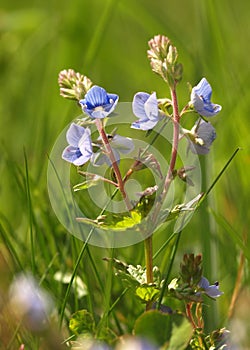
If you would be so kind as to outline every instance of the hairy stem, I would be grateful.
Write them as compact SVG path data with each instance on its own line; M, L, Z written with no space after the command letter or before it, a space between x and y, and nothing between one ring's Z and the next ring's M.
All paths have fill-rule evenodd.
M170 164L164 184L163 189L161 196L161 200L156 204L152 219L153 222L156 228L157 225L157 219L159 215L161 209L168 192L173 177L172 175L175 167L177 156L178 145L179 139L179 128L180 114L179 114L176 90L175 85L171 90L171 95L173 107L173 142L172 147ZM153 258L152 239L152 235L145 240L145 254L147 277L147 283L152 283L153 273Z
M107 155L108 156L110 160L117 180L118 186L118 187L123 198L127 209L129 212L132 208L132 207L124 187L124 182L121 175L120 170L111 147L107 136L105 131L101 120L100 119L96 119L96 125L106 151Z
M179 139L179 126L180 116L178 107L178 103L177 98L175 85L171 90L171 95L173 107L173 141L172 146L170 163L163 187L162 193L160 199L160 200L155 207L155 211L154 211L152 219L155 224L157 223L157 219L162 206L169 190L171 182L173 178L173 170L174 172L176 162L178 149Z

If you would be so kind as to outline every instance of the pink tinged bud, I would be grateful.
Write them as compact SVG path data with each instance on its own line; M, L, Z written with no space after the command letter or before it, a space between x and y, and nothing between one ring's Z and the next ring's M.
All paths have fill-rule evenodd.
M67 69L69 70L64 70L60 72L58 78L58 82L60 89L60 95L64 97L65 98L71 99L78 100L82 99L89 89L91 88L92 84L91 80L87 77L77 72L76 72L72 69Z

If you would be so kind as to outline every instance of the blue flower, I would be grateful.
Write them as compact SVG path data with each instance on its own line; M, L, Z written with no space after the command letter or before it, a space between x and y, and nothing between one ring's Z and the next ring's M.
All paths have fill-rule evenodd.
M198 85L194 87L193 88L191 94L191 99L190 104L192 105L196 112L205 117L210 117L215 115L219 112L220 112L222 108L220 105L211 103L212 88L208 82L205 78L202 78Z
M92 142L90 136L91 132L89 128L85 128L72 122L66 134L66 138L69 145L65 148L62 154L62 158L67 161L77 166L83 165L85 163L90 159L93 153L92 148Z
M135 116L139 118L139 120L133 123L131 127L136 129L145 130L149 130L154 128L154 127L161 118L160 112L158 108L158 103L157 99L156 94L155 92L150 95L150 94L143 92L138 92L134 97L132 105L133 112Z
M127 154L133 151L134 147L134 146L133 142L131 138L121 136L116 134L117 135L111 136L110 135L110 140L109 140L112 151L117 162L119 163L120 159L120 153L125 154ZM91 161L94 165L99 166L104 164L105 163L109 165L110 166L112 166L110 159L101 149L98 151L92 156Z
M204 277L202 277L198 285L198 286L201 290L203 293L212 298L216 298L222 295L224 293L219 290L219 283L217 282L211 285L210 285L208 280Z
M184 134L187 135L190 142L189 147L193 153L201 154L203 155L209 153L211 144L215 140L216 136L216 132L214 127L208 122L205 121L201 119L199 119L195 124L193 128L190 131L188 130L183 129Z
M107 93L106 90L101 87L95 85L89 89L85 96L85 98L79 101L80 104L84 113L85 113L92 118L97 119L101 119L106 117L110 114L112 113L116 106L119 98L118 95L112 94Z

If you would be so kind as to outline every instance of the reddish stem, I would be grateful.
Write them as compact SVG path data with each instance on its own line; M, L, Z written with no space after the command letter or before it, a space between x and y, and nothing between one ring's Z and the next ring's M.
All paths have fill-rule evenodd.
M196 326L196 324L193 318L192 311L192 305L194 304L190 303L187 303L186 306L186 314L192 325L194 329L198 328Z
M156 204L156 209L153 216L153 222L155 223L158 215L160 211L162 204L164 201L168 192L171 182L173 178L173 170L174 172L177 157L179 138L179 126L180 116L179 112L177 98L175 85L171 90L171 95L173 107L173 139L171 155L170 163L168 171L166 177L161 198L161 200L157 206Z
M107 155L108 156L110 160L117 180L118 186L123 198L126 205L128 211L129 211L133 208L132 207L126 192L125 189L123 180L118 165L111 147L107 136L105 131L101 120L100 119L96 119L96 125L99 133L103 142Z
M175 166L177 157L177 153L179 140L179 126L180 116L179 112L175 85L171 90L171 95L173 106L173 142L172 147L170 164L165 181L162 194L161 195L161 201L156 203L154 212L152 218L152 222L155 224L163 203L167 195L173 176L172 176ZM152 239L152 235L144 240L145 248L145 252L147 283L153 283L153 258Z

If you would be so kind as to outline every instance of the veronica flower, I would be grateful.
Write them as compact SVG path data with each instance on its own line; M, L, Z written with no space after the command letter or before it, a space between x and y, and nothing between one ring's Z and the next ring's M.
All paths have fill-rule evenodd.
M110 134L109 139L110 145L112 149L112 151L117 162L121 161L120 160L120 153L125 154L127 154L133 151L134 147L134 146L133 142L131 138L121 136L116 134L117 135L111 136ZM104 164L105 163L109 165L110 166L112 166L110 159L105 153L105 152L100 149L100 150L93 154L91 161L94 165L99 166Z
M160 112L158 108L158 103L157 99L156 94L155 92L150 95L150 94L143 92L138 92L134 97L132 105L133 112L138 119L139 117L139 120L133 123L131 127L136 129L145 130L149 130L154 128L154 127L161 118Z
M189 147L193 153L202 154L206 154L210 151L210 147L213 141L215 140L216 136L215 128L208 122L205 121L201 119L199 119L195 124L193 128L189 131L190 130L183 129L184 135L187 135L190 142Z
M30 275L19 274L11 284L9 292L10 304L12 308L14 313L23 320L30 329L38 331L45 329L48 325L48 315L52 308L52 301L49 295L43 290L40 287L33 277Z
M85 163L90 159L93 153L92 150L92 144L90 136L91 132L89 128L85 128L72 122L66 134L66 138L69 145L65 148L62 154L62 158L67 161L77 166L83 165Z
M203 293L212 298L216 298L222 295L224 293L219 290L219 283L217 282L211 285L210 285L208 280L204 277L202 277L198 285L198 286L203 292Z
M92 118L96 119L101 119L106 117L110 114L112 113L116 106L119 98L118 95L107 93L106 90L101 87L95 85L89 89L85 96L85 98L79 101L80 104L84 113L85 113Z
M198 85L194 87L193 88L191 94L191 99L190 104L192 105L196 112L205 117L211 117L215 115L219 112L220 112L222 108L220 105L211 103L212 88L208 82L205 78L202 78Z

